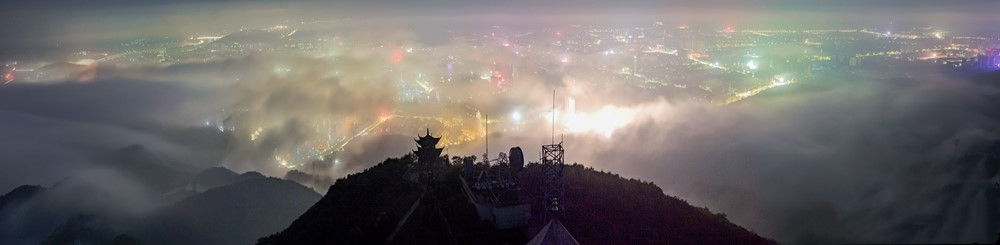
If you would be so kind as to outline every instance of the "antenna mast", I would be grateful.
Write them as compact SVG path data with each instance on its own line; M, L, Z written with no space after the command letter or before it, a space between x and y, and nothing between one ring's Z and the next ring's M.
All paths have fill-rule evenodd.
M561 141L559 145L554 143L555 117L555 90L553 90L552 119L552 126L551 145L542 145L542 152L541 161L543 168L543 194L544 196L543 205L546 209L542 211L542 217L545 222L551 219L557 219L564 215L563 193L564 185L562 178L562 174L564 166L564 149Z
M489 147L488 143L489 133L488 122L489 124L489 118L488 114L485 114L486 119L485 122L485 147L484 160L483 158L484 164L485 162L487 166L489 165L489 161L488 156L489 156L488 151Z

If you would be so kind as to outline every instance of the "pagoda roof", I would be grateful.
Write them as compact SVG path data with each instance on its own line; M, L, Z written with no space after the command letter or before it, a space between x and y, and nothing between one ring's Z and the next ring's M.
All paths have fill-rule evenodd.
M441 137L434 137L430 135L429 130L428 128L425 136L420 136L420 138L414 140L421 146L426 146L431 147L436 146L439 141L440 141Z

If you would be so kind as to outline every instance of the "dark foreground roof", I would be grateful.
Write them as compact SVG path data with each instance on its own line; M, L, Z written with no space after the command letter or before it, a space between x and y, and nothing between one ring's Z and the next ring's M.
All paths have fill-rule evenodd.
M553 219L546 224L527 244L530 245L578 245L579 243L565 228L558 219Z

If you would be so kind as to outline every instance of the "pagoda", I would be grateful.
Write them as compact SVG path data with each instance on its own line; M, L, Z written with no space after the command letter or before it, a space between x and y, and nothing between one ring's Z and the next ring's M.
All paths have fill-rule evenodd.
M420 173L421 182L428 183L433 179L433 171L432 171L434 164L441 155L443 148L436 148L437 143L439 142L441 138L431 136L428 128L426 135L414 140L417 144L417 150L412 152L417 156L417 168Z

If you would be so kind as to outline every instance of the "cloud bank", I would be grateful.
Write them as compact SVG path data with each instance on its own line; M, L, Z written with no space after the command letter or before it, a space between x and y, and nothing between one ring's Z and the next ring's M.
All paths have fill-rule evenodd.
M421 115L459 115L467 125L480 123L482 114L500 115L491 126L490 152L521 145L527 156L538 156L538 146L551 141L548 115L553 89L557 89L557 138L565 141L567 160L655 182L668 193L727 214L731 220L765 236L792 243L913 242L991 242L999 224L981 217L996 217L997 191L988 187L996 179L997 161L989 156L997 135L996 89L932 70L895 79L871 74L837 75L778 89L732 105L720 106L663 95L665 91L623 86L551 72L519 74L503 92L498 92L477 73L455 75L460 82L440 84L420 80L425 70L440 70L446 53L471 59L457 65L476 71L492 69L491 61L518 62L517 58L501 50L458 48L468 46L452 43L395 57L409 45L399 40L400 49L359 49L331 58L256 56L162 66L100 67L91 82L69 81L35 85L13 85L0 88L0 125L2 165L0 191L24 184L51 185L61 179L106 167L98 155L136 143L191 170L221 165L240 171L258 171L271 176L284 176L294 155L307 155L317 145L350 142L336 159L325 159L321 174L340 177L376 163L378 159L405 154L412 139L426 126L440 132L445 125L402 117ZM448 147L451 155L482 154L483 140ZM391 122L373 128L375 133L349 141L344 141L381 119ZM417 98L401 99L410 90L423 91ZM431 89L406 87L422 83L430 83ZM508 116L513 110L524 116L520 121ZM405 33L385 42L405 39ZM126 176L109 178L134 182Z

